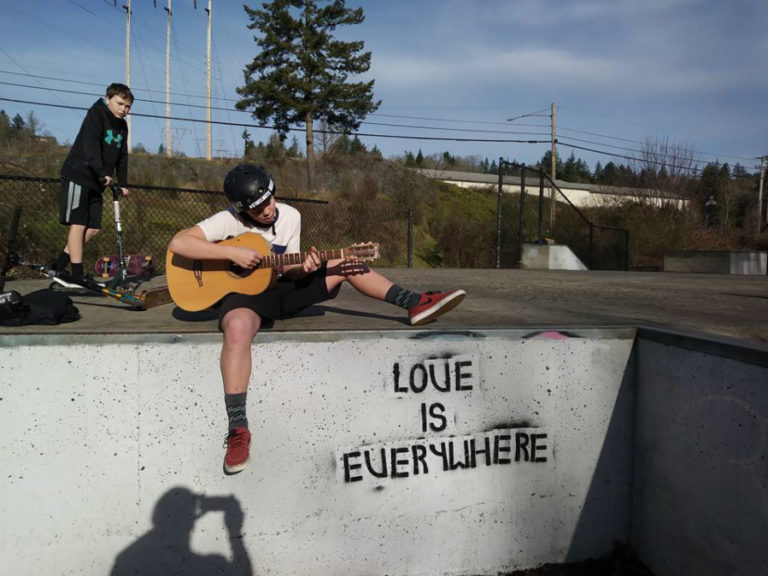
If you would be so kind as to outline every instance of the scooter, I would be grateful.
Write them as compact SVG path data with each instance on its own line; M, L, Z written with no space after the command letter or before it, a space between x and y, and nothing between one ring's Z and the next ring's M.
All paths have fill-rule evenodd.
M14 267L22 266L35 271L52 280L51 287L58 285L70 288L82 289L109 297L128 305L132 308L141 310L171 302L167 287L161 287L142 291L137 294L138 285L131 286L127 279L127 271L123 270L120 274L116 274L115 279L110 285L103 285L91 280L76 278L69 275L58 272L46 266L23 259L15 250L15 242L22 208L17 206L14 212L8 244L8 249L1 275L1 281L4 286L6 274ZM118 226L119 248L122 255L122 235L121 226Z

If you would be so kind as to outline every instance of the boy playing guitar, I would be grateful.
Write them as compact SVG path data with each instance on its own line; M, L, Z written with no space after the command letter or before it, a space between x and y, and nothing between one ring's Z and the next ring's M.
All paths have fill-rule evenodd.
M175 235L169 245L169 289L175 294L172 277L175 259L179 259L179 268L191 270L193 277L202 278L204 266L188 266L190 262L217 261L237 270L248 271L259 268L265 259L286 254L286 259L278 263L281 273L274 283L270 281L262 291L250 290L250 294L233 291L220 297L219 326L224 335L220 361L229 425L224 470L228 475L240 472L248 463L251 436L246 415L246 395L252 367L251 342L262 327L270 327L275 319L287 318L310 306L336 297L343 283L347 282L360 293L407 309L411 325L421 325L429 322L458 305L466 295L463 290L417 293L401 287L371 269L354 255L349 260L345 254L325 254L312 247L308 253L300 253L301 216L294 207L275 201L275 182L265 170L255 165L240 165L229 172L224 181L224 192L230 204L229 208ZM256 233L266 241L262 248L236 239L247 233ZM264 248L271 245L271 254Z

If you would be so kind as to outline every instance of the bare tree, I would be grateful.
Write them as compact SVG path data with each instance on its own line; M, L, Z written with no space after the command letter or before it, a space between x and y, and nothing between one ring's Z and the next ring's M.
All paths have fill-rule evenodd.
M646 191L643 198L637 198L658 205L685 209L685 201L689 199L692 181L696 174L699 161L696 153L689 145L671 143L667 137L662 140L648 138L642 145L640 157L632 163L633 170L639 175L641 188Z

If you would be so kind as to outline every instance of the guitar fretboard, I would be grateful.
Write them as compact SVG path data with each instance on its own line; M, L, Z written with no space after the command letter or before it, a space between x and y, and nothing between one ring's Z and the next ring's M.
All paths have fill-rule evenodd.
M279 255L271 254L263 258L258 268L273 268L301 264L311 252L298 252L300 253L283 254ZM334 250L322 250L318 251L318 255L321 260L341 259L345 258L345 249L336 249Z

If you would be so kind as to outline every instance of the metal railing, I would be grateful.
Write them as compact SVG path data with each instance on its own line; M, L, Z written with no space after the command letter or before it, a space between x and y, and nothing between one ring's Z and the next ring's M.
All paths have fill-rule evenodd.
M589 269L628 270L629 230L594 223L573 203L544 171L521 164L511 163L500 159L499 168L497 234L497 267L501 267L502 260L512 260L518 267L521 262L523 244L532 242L542 244L555 243L567 245ZM513 206L510 197L506 211L513 216L517 215L517 243L509 233L507 243L502 242L503 221L502 214L504 202L503 186L506 167L520 169L520 189L518 206ZM554 208L544 201L546 188L556 192L558 197L565 201L568 210L559 212L556 220L549 211ZM538 176L538 196L536 205L532 208L527 200L527 172L532 172ZM536 236L531 233L532 226L527 225L536 218ZM548 219L552 223L547 231L544 222ZM507 225L507 229L510 233L513 226Z

